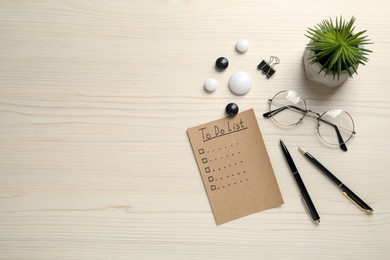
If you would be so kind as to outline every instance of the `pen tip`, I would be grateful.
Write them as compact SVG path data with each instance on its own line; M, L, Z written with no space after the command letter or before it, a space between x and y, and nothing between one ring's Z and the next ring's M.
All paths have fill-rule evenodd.
M315 223L320 224L320 220L319 219L315 221L317 222Z
M303 155L307 152L300 147L298 147L299 152Z

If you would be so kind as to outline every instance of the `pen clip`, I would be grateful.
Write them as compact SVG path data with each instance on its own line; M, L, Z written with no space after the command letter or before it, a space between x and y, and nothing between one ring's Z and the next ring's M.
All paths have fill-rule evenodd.
M302 201L307 211L311 217L312 220L314 220L315 216L313 214L310 210L303 196L301 196ZM319 220L316 220L317 223L319 223Z
M368 213L372 213L372 211L368 210L367 210L363 208L355 201L345 192L344 191L342 192L345 197L349 200L356 206L361 210L366 212Z

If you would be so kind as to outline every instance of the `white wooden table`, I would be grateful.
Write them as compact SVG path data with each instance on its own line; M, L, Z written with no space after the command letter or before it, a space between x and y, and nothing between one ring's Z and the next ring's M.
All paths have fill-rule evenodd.
M191 1L187 0L165 1L50 1L0 1L0 259L390 259L390 137L390 92L388 76L390 53L390 4L387 0L367 1ZM242 110L254 108L285 203L283 206L248 216L216 227L201 178L186 133L186 129L224 116L224 108L228 102L236 102ZM305 30L324 19L341 15L348 20L353 14L357 17L356 30L365 30L372 42L368 65L359 67L359 74L340 87L331 89L308 82L303 71L302 54L306 43ZM343 108L354 117L357 133L348 144L348 152L322 145L315 131L315 121L308 119L294 129L284 129L261 117L267 109L267 99L284 88L299 91L313 110L322 111L332 108ZM341 195L338 189L296 150L300 145L313 154L376 210L373 215L365 215ZM313 225L302 204L299 193L278 144L280 137L287 144L321 216L321 225ZM232 73L241 69L252 75L253 87L245 96L235 96L228 89L227 82ZM281 59L274 76L268 80L256 70L256 64L272 55ZM207 77L215 77L219 83L217 91L211 94L204 91L203 83ZM231 65L222 73L214 70L214 61L220 56L228 57ZM233 48L239 38L249 39L250 49L246 54L238 54Z

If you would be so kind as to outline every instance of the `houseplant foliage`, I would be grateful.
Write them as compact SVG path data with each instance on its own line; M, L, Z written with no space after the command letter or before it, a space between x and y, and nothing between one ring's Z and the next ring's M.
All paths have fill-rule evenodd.
M330 17L328 20L324 20L312 28L308 28L306 36L311 40L307 45L306 49L311 52L311 56L307 58L310 64L319 63L320 67L319 74L321 73L325 76L331 75L334 81L337 75L337 80L340 80L340 77L343 71L346 71L348 77L352 77L353 73L357 73L357 68L359 64L364 65L368 60L367 55L372 51L362 47L366 45L371 44L370 40L365 36L366 30L355 33L354 30L355 29L354 25L356 18L352 17L349 21L344 20L341 15L340 18L336 18L335 23Z

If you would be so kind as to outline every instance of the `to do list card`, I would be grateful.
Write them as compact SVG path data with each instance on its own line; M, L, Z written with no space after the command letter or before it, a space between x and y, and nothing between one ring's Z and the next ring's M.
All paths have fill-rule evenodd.
M253 109L242 112L231 118L227 117L188 129L187 131L201 175L217 225L219 225L238 218L283 204L283 200L266 150Z

